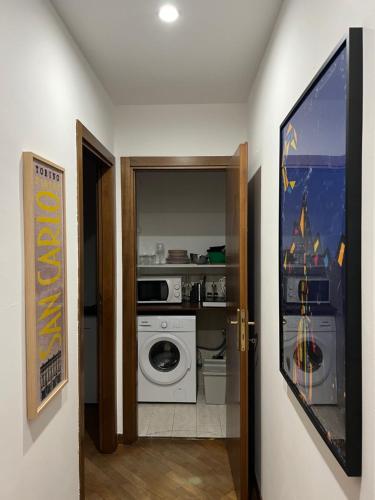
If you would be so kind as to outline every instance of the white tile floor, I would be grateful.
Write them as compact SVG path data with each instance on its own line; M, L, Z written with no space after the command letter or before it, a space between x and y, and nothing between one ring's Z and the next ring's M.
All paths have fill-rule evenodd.
M199 390L196 404L188 404L178 403L174 404L162 403L138 403L138 432L139 436L178 437L210 437L221 438L226 436L226 405L206 405L203 393Z

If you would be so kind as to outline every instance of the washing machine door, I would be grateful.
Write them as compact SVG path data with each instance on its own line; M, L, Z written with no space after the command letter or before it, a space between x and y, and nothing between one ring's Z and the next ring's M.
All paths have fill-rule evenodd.
M187 347L184 342L173 334L157 334L146 339L141 348L139 354L139 366L144 376L150 381L156 384L163 385L171 385L181 380L191 368L191 356Z
M315 338L308 337L306 340L294 343L292 354L293 359L292 364L296 367L298 384L306 387L310 385L310 376L311 378L311 385L316 386L321 385L327 378L330 372L332 364L331 357L335 354L331 352L329 342L325 342L321 337Z

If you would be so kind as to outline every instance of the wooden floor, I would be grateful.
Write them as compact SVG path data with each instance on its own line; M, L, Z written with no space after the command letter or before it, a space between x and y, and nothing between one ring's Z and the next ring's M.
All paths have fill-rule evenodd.
M201 439L196 440L178 439L163 439L143 438L131 446L120 445L115 453L110 455L104 455L97 452L91 440L87 437L85 447L85 478L86 500L101 500L134 499L138 500L155 499L189 499L193 498L223 500L236 499L224 441Z

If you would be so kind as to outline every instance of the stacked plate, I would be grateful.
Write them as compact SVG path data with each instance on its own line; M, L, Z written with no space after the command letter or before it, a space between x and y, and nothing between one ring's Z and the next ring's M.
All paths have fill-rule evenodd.
M188 264L190 263L190 259L189 259L187 250L168 250L168 255L166 259L166 263L169 264Z

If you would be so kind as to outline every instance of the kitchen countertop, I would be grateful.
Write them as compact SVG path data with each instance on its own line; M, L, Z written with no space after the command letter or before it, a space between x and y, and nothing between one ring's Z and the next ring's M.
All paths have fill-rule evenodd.
M194 314L199 311L215 309L216 306L204 307L200 304L196 303L192 303L182 302L184 303L172 304L137 304L137 313L140 314L154 313L166 314L170 313L175 314ZM226 309L223 307L218 306L217 308L222 309Z

